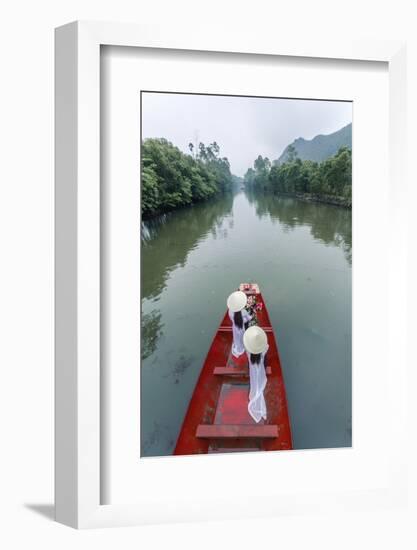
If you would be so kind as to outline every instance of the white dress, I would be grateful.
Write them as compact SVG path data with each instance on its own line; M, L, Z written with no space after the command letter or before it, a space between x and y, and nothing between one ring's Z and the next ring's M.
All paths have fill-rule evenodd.
M265 369L265 356L268 350L268 347L265 352L261 354L260 362L256 364L251 363L250 353L247 353L249 366L250 382L250 389L249 396L248 411L257 424L262 418L266 420L267 416L266 405L264 395L264 390L266 386L267 380Z
M245 351L243 341L243 337L245 330L244 324L249 321L250 321L252 317L249 314L245 309L241 310L243 321L243 326L244 327L240 328L235 325L234 318L234 313L229 310L229 317L232 321L233 333L233 339L232 354L236 357L241 356Z

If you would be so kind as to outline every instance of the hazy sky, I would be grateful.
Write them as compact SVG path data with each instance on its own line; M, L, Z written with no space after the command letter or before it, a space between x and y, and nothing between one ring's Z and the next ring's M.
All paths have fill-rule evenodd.
M290 99L271 99L224 96L196 95L144 92L142 96L142 137L164 137L185 152L189 152L188 143L198 141L207 144L216 141L220 147L220 156L227 156L230 162L232 173L242 177L258 155L266 156L273 160L277 159L288 144L298 137L310 139L319 134L330 134L352 121L352 104L348 102L322 101Z

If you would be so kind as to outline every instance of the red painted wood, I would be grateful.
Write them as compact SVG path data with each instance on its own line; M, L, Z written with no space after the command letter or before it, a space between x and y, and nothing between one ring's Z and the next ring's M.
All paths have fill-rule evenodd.
M214 375L218 375L237 376L235 375L244 376L249 376L249 372L247 367L242 368L224 367L215 367L213 373ZM267 366L265 370L267 375L271 375L271 367Z
M198 438L228 439L233 438L278 438L278 426L266 424L260 425L255 424L251 425L230 425L202 424L197 427L196 436Z
M214 449L210 448L208 452L211 453L224 453L243 452L259 452L260 450L259 448L253 447L217 447ZM221 443L223 444L224 439Z
M243 380L248 387L248 376L223 377L213 373L216 365L227 365L229 369L236 364L236 368L245 368L246 358L241 357L236 363L231 355L232 336L230 319L226 311L212 342L201 370L184 419L173 454L187 455L208 453L211 443L209 438L197 438L196 434L199 424L214 424L217 412L217 423L221 417L225 420L240 418L239 423L248 424L251 420L246 409L248 388L244 394L240 393L239 404L233 404L236 410L232 409L233 400L224 404L224 410L217 411L222 387L225 383L238 384ZM275 336L270 321L266 306L261 293L257 297L263 304L263 309L258 315L259 324L267 333L269 347L267 359L271 370L264 393L267 407L267 419L262 425L278 425L278 437L261 439L260 450L286 450L292 448L292 439L282 370ZM236 449L243 449L248 447L249 438L241 439L223 440Z
M221 331L232 331L232 326L220 326L218 330ZM265 327L261 326L260 328L261 328L266 332L273 332L273 331L272 327Z
M215 416L212 423L220 425L223 424L237 424L242 425L255 424L254 420L249 413L248 408L249 385L247 377L245 383L235 383L236 379L232 380L228 380L223 383L221 387L221 391L218 399Z

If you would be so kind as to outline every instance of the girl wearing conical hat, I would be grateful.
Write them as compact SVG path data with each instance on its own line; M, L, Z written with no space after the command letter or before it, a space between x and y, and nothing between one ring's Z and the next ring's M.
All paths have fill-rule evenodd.
M244 354L245 350L243 343L243 336L245 332L245 324L252 319L252 318L246 310L245 307L247 303L247 297L245 293L241 291L235 291L227 298L227 304L229 312L229 317L232 321L233 335L232 356L238 357Z
M258 326L253 326L248 328L244 334L243 341L248 356L250 379L250 386L248 411L257 424L263 418L265 421L267 417L266 405L264 395L264 390L266 386L267 380L265 369L265 358L269 347L266 334L264 330Z

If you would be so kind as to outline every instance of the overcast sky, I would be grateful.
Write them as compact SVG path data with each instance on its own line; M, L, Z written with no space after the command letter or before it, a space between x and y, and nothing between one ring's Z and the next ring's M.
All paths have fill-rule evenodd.
M266 156L273 160L277 159L288 144L298 137L310 139L319 134L329 134L339 129L352 121L352 104L348 102L282 99L247 98L243 97L159 93L143 92L142 97L142 139L164 137L185 152L189 153L188 143L198 141L207 144L216 141L220 147L220 155L228 157L231 167L232 173L242 177L258 155Z

